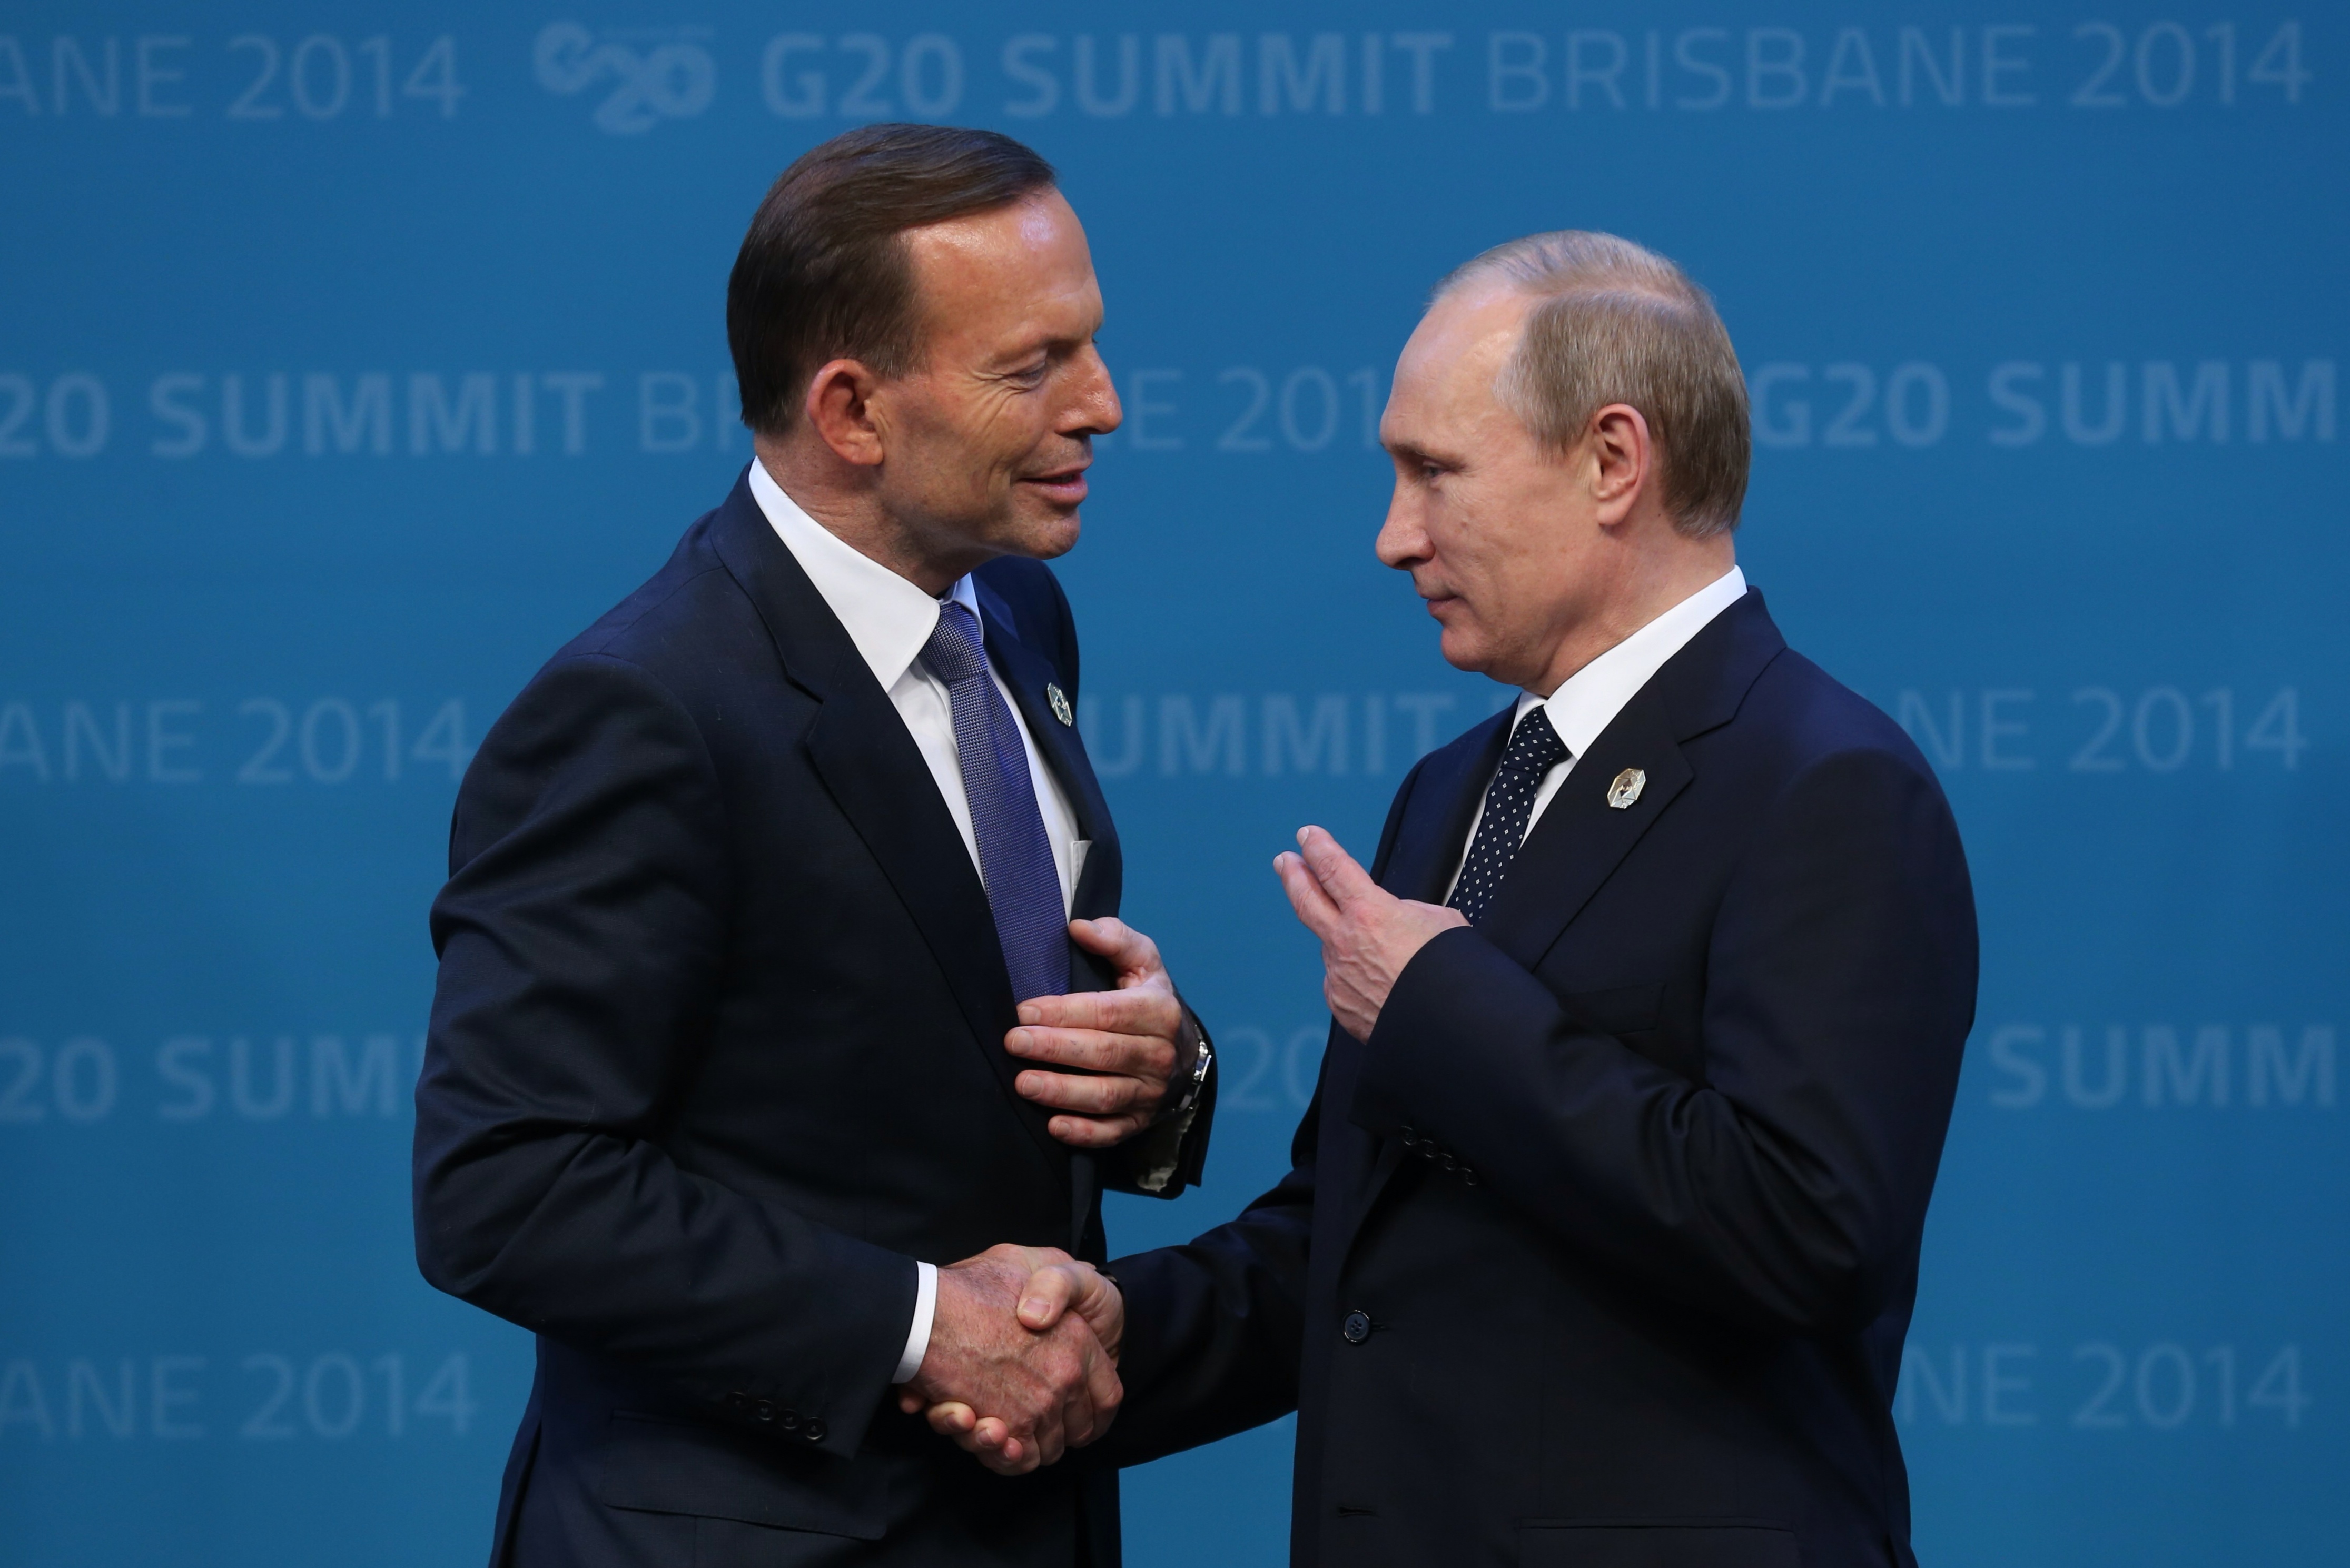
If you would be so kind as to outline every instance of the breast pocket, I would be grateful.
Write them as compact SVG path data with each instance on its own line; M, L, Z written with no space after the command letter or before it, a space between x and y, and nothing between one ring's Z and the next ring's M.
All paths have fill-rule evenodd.
M1522 1527L1521 1568L1801 1568L1803 1559L1796 1535L1783 1524L1771 1521L1678 1519L1653 1521L1534 1521Z

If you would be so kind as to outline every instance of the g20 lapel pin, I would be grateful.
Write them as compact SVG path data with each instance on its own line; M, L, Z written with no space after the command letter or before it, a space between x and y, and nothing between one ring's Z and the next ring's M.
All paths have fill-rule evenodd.
M1071 726L1074 722L1070 704L1065 693L1055 683L1048 683L1045 690L1050 708L1055 719L1065 726Z
M1617 809L1627 809L1638 801L1645 786L1646 777L1644 770L1627 768L1620 772L1609 784L1606 796L1608 806Z

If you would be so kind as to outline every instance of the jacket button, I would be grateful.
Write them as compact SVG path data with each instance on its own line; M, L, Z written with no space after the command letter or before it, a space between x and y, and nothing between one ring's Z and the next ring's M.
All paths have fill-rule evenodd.
M1349 1344L1361 1345L1371 1335L1373 1325L1369 1314L1360 1310L1356 1310L1349 1313L1343 1321L1342 1335Z
M807 1417L802 1425L801 1435L811 1443L822 1443L827 1434L827 1427L820 1418Z
M796 1411L785 1407L780 1413L780 1425L785 1431L795 1431L801 1424L801 1418Z
M748 1397L743 1391L733 1391L727 1395L725 1401L729 1407L738 1412L742 1412L747 1409L749 1403Z
M756 1402L754 1407L754 1413L756 1418L763 1422L772 1422L776 1417L776 1408L771 1401L763 1399Z

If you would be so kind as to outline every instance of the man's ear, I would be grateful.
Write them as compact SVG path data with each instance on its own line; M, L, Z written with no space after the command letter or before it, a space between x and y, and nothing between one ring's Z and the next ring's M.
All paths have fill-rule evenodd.
M879 466L884 460L886 444L882 422L877 419L874 400L881 380L863 361L845 358L827 361L813 375L803 405L810 427L840 459L859 466Z
M1644 415L1627 404L1608 404L1595 413L1588 428L1587 454L1598 520L1603 526L1616 525L1627 518L1651 479L1654 455L1650 434Z

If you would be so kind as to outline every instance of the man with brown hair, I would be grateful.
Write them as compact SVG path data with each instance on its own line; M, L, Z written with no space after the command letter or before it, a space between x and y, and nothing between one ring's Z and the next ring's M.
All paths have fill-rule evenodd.
M729 286L727 326L757 458L650 580L548 661L487 735L458 796L448 882L432 913L441 970L417 1110L417 1253L432 1282L537 1334L538 1373L504 1478L493 1559L509 1564L1115 1563L1115 1471L1050 1461L1097 1434L1120 1397L1113 1356L1083 1319L1105 1287L1063 1251L1102 1257L1101 1187L1170 1196L1198 1177L1212 1101L1212 1057L1149 940L1118 922L1119 846L1076 727L1078 650L1067 605L1044 561L1076 543L1092 439L1119 423L1118 402L1093 340L1103 313L1082 227L1034 151L992 132L877 125L816 147L780 177L754 220ZM910 1412L948 1399L987 1412L1004 1480L972 1468Z

